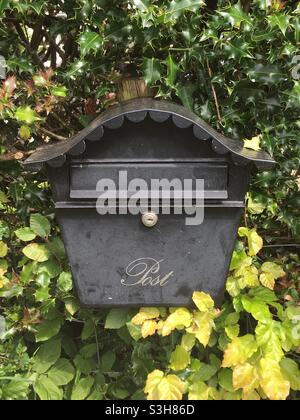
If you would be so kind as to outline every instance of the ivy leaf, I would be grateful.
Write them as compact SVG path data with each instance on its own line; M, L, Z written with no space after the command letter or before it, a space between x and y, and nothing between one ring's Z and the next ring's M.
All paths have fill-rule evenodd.
M45 373L56 363L60 356L61 352L61 340L52 340L40 346L37 352L33 358L33 370L38 373Z
M241 337L237 337L233 338L232 342L228 344L224 354L223 362L222 363L222 367L229 367L236 366L240 364L244 364L257 350L258 348L254 335L248 334Z
M50 223L46 217L40 214L32 214L30 217L30 227L33 232L37 235L43 238L45 238L49 236L51 230L51 226Z
M87 398L91 391L92 387L94 383L94 378L90 377L80 379L78 383L75 384L72 390L71 399L72 400L84 400Z
M25 122L30 125L37 121L40 121L41 119L38 115L35 110L31 109L30 106L26 106L26 107L18 107L15 113L15 117L17 120L18 121Z
M141 328L142 337L145 338L149 336L151 336L156 333L155 332L157 328L157 322L153 320L146 320L143 324Z
M59 277L58 280L57 284L59 289L64 292L69 292L73 287L72 277L71 273L67 272L62 272Z
M145 81L147 85L154 85L161 77L161 71L162 71L160 62L158 59L152 58L145 58L142 67L142 69Z
M191 351L195 344L196 340L195 336L193 334L187 333L186 334L182 336L181 345L185 350L190 351Z
M170 368L173 370L177 371L185 369L190 363L190 353L181 345L177 345L174 351L172 352L170 360Z
M203 382L198 382L198 381L189 386L188 393L188 399L191 400L209 400L210 388Z
M36 237L36 235L31 228L27 227L23 228L21 228L15 231L16 236L21 240L25 242L34 240Z
M62 358L55 363L55 365L47 372L48 376L52 381L54 383L58 386L66 385L72 381L75 375L75 370L69 360Z
M243 295L241 299L242 304L245 310L249 313L258 321L263 322L267 322L271 320L272 316L267 305L258 299L252 298L246 295Z
M244 142L244 147L249 149L257 151L261 149L260 145L261 137L262 136L256 136L250 139L245 139Z
M103 40L99 34L95 32L85 31L87 32L82 33L79 38L79 45L81 53L81 56L84 57L92 51L93 52L97 52L100 48L102 44Z
M168 317L165 321L162 327L162 336L166 336L170 334L174 329L179 328L188 327L191 325L192 321L192 315L188 309L184 308L178 308L171 314Z
M210 295L206 293L197 291L199 292L194 292L192 298L193 301L199 310L199 311L204 312L214 307L214 302Z
M282 13L275 13L268 16L268 21L271 27L272 28L279 27L284 36L286 33L286 31L290 25L290 16L287 15Z
M264 356L265 357L276 361L280 361L284 355L282 349L281 338L285 338L282 328L280 323L272 320L264 323L259 322L255 330L256 338L258 344Z
M141 325L147 320L149 320L154 319L159 317L160 313L159 309L155 307L147 307L143 308L143 306L136 315L132 318L131 322L135 325Z
M46 245L34 243L30 243L32 244L27 245L22 251L26 257L34 261L41 262L47 261L50 257L50 253Z
M0 258L2 258L6 256L8 252L8 248L6 244L2 241L0 241Z
M242 236L246 236L248 240L249 253L250 257L255 255L261 250L263 246L263 242L262 238L258 235L255 229L249 229L244 227L240 227L238 231L239 236L244 237Z
M62 400L63 396L63 392L48 376L44 375L40 375L37 379L34 385L34 389L37 394L41 400Z
M181 400L184 390L184 383L175 375L170 375L164 376L163 372L159 370L155 370L148 375L144 392L148 395L146 400Z
M195 336L205 348L208 344L214 325L214 320L213 322L214 314L210 312L196 312L194 315L193 321L193 325L185 330L190 333L195 335Z
M280 362L281 371L285 379L289 381L290 383L291 389L295 390L296 391L300 391L300 370L298 364L293 360L289 358L285 357Z
M105 325L104 329L119 329L125 325L126 325L129 310L128 309L118 308L113 308L115 309L111 309L106 318Z
M242 388L243 390L243 399L246 399L249 394L256 388L258 388L260 383L259 380L259 376L256 367L248 363L242 365L238 365L233 368L233 374L232 378L233 386L235 390Z
M290 389L290 385L289 381L285 380L283 376L278 362L268 358L264 358L260 360L260 378L261 376L260 384L263 390L267 396L270 400L284 400L288 397Z

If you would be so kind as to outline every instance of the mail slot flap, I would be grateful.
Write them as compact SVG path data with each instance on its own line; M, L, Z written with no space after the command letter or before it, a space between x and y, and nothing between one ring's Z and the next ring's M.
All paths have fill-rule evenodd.
M107 163L101 162L82 162L71 163L70 174L70 198L75 199L97 199L103 190L101 185L99 189L99 181L108 180L112 181L115 186L115 190L122 193L122 198L125 194L129 198L138 191L146 196L150 197L150 191L153 191L153 186L157 185L157 180L167 180L170 184L171 198L176 198L178 193L178 188L181 184L187 198L195 198L197 185L201 185L201 182L196 183L196 180L204 180L204 199L228 199L228 194L227 190L228 182L228 166L226 162L213 161L209 162L205 161L165 162L111 162ZM159 199L165 193L159 190ZM188 189L192 184L192 190ZM114 195L113 189L110 194ZM142 185L140 180L143 180Z

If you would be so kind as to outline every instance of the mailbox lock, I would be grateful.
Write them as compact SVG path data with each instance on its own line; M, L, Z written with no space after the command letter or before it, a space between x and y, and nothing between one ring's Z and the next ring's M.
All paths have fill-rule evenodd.
M147 212L142 215L142 223L147 227L153 227L157 224L158 220L158 216L153 212Z

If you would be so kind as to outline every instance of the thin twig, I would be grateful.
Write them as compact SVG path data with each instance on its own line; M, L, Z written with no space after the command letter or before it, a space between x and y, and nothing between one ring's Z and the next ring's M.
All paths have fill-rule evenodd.
M47 135L48 136L60 141L64 141L69 139L66 137L61 136L50 131L42 127L40 127L39 130L40 131Z
M219 105L217 95L213 84L211 80L210 85L211 83L211 88L214 99L216 110L218 118L218 120L220 124L222 123L222 119L221 117ZM212 78L212 71L210 67L208 59L206 59L208 72L209 73L209 77Z

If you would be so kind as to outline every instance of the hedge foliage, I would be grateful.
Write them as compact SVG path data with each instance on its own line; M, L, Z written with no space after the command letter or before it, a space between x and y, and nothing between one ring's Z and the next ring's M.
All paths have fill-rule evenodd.
M0 0L0 54L6 59L7 75L0 90L0 210L0 399L182 399L299 399L300 382L299 359L300 337L299 277L300 197L300 153L299 130L300 58L298 54L300 38L300 2L272 0L243 1L161 0L100 0L30 1ZM140 75L155 89L157 97L181 102L227 136L245 140L247 147L265 149L278 161L275 170L255 176L247 200L247 207L234 254L227 283L227 296L222 308L215 308L211 298L197 290L194 294L195 309L173 308L114 309L108 312L81 309L77 301L62 241L55 220L50 188L44 173L30 174L23 172L20 162L41 144L66 139L89 123L100 111L117 102L116 91L119 78Z

